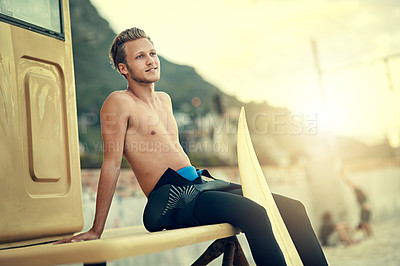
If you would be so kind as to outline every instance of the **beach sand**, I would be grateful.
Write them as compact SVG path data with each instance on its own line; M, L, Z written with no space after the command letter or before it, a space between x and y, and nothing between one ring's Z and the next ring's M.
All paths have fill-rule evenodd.
M400 245L400 218L395 218L390 220L372 224L374 235L370 238L362 240L359 243L347 246L341 245L334 247L324 247L324 251L330 265L335 266L377 266L375 265L395 266L400 265L400 253L398 252Z

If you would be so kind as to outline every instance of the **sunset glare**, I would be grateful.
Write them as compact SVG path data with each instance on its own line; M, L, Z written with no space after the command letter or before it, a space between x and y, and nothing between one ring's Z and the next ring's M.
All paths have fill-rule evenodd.
M289 108L293 113L305 115L317 113L319 130L330 130L334 134L355 137L367 143L378 143L388 138L392 146L400 145L400 70L400 32L397 27L400 23L397 1L386 0L316 1L219 0L189 1L180 0L164 1L159 0L143 1L118 0L114 1L91 0L103 17L108 20L112 28L117 32L133 26L142 28L151 36L160 55L175 63L192 66L205 79L227 93L243 101L266 101L272 106ZM318 70L321 74L321 84L319 80Z

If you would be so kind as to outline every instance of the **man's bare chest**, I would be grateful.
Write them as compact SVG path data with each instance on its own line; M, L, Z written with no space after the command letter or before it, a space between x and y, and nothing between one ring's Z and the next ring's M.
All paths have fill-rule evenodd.
M178 131L177 127L176 122L172 114L167 112L157 111L159 112L147 112L137 113L137 112L130 114L128 121L128 125L126 135L134 135L144 137L153 136L155 137L171 135L177 135Z

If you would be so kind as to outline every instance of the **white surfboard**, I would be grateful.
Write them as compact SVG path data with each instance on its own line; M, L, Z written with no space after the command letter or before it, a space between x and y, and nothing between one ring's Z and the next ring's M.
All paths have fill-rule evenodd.
M237 142L238 163L242 187L244 196L258 203L266 209L271 223L274 235L284 255L287 265L303 265L278 209L274 200L263 173L252 144L246 120L244 107L242 107L238 123Z

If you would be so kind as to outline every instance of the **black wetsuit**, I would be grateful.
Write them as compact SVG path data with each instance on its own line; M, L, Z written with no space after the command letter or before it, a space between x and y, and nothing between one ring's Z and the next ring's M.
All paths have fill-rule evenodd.
M150 231L156 231L202 225L221 223L227 222L239 228L244 232L248 242L254 259L257 265L286 265L283 255L274 237L268 216L264 208L256 203L242 196L242 191L239 185L227 183L218 183L218 181L211 181L207 184L200 176L193 181L188 181L173 170L169 168L162 176L149 196L148 202L145 209L143 218L145 227ZM274 199L304 265L328 265L324 255L307 215L304 207L301 202L279 195L273 194ZM204 171L204 175L208 176L208 172Z

